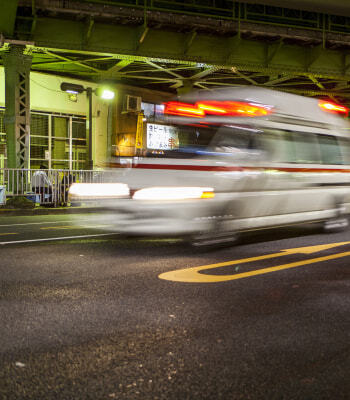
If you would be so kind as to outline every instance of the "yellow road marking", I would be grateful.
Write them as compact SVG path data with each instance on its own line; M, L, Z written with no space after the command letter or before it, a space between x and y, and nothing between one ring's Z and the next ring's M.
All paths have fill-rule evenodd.
M15 235L19 233L0 233L0 236L11 235Z
M161 279L182 282L203 283L216 282L220 282L240 279L252 276L264 274L281 270L333 259L349 256L350 252L339 253L334 255L320 257L276 266L232 275L212 275L198 273L201 271L228 266L279 257L290 254L295 254L299 253L306 254L311 254L320 251L347 244L349 244L350 242L331 243L330 244L304 247L284 250L278 253L236 260L220 263L196 267L177 270L160 274L159 277Z

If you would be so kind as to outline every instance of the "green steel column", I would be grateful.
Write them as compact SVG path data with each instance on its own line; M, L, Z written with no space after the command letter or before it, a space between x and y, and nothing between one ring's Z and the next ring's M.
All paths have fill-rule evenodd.
M88 153L87 151L86 168L90 170L94 169L93 154L93 139L92 112L92 95L93 91L91 87L87 87L89 88L86 88L86 92L88 101L87 124L86 123L87 128L86 135L87 145Z
M29 168L30 164L30 71L32 59L30 55L24 54L25 46L12 46L11 44L9 51L3 55L3 60L5 71L5 118L4 118L7 141L7 168Z
M192 91L193 89L193 82L190 80L184 80L183 82L183 86L177 88L177 94L180 96L188 93Z

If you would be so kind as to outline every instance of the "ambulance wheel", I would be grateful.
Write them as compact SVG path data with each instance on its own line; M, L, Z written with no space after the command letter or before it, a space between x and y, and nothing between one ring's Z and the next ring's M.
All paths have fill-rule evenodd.
M212 232L203 232L192 236L190 239L190 243L192 247L202 251L210 250L214 250L219 248L228 247L233 245L237 242L239 237L237 233L229 232L231 233L225 233L225 235Z
M347 230L349 226L349 215L345 214L346 209L345 208L343 204L339 203L336 206L337 211L336 216L325 221L324 220L323 226L323 230L325 233L340 232Z
M323 224L323 231L326 233L341 232L347 230L349 226L349 217L347 216L342 215L342 216L335 217L325 221Z
M202 250L210 250L235 245L239 238L238 232L232 231L226 231L222 229L222 222L218 218L213 224L211 228L205 231L199 232L191 236L190 241L192 247Z
M237 243L239 239L239 233L234 230L228 230L225 227L226 223L234 218L234 211L232 203L225 203L217 213L215 217L211 221L211 226L207 230L194 234L190 239L191 246L194 248L205 251L208 250L214 250L219 248L228 247L233 245Z

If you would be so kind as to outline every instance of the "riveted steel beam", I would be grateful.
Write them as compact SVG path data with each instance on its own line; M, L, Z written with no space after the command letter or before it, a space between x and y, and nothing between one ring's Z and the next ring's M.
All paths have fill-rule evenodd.
M91 35L93 29L94 23L94 19L91 17L93 16L89 16L85 24L85 28L83 32L83 42L85 46L88 46Z
M16 15L18 4L18 0L1 0L0 11L0 33L7 37L12 37L14 34Z
M70 63L75 64L81 67L97 72L102 72L102 71L87 64L61 55L56 53L51 52L45 49L43 51L47 54L57 58L65 61L69 61Z
M236 74L240 77L252 84L254 85L258 85L258 83L254 80L248 76L247 76L238 70L237 67L233 67L232 66L231 71Z
M283 40L281 37L276 44L270 45L267 44L266 49L266 55L265 66L268 67L275 57L280 50L283 45Z
M189 35L181 32L172 32L162 29L150 28L141 46L135 51L135 42L139 40L139 32L129 26L112 26L95 22L93 31L91 33L88 45L84 47L81 33L84 28L84 23L75 21L62 21L50 18L45 18L39 23L33 36L36 46L47 49L55 47L54 53L63 60L68 60L66 48L73 53L104 55L132 60L176 62L186 64L204 64L228 67L236 66L240 71L268 71L274 74L278 74L282 71L294 74L309 74L323 76L333 76L344 77L344 67L342 63L343 52L335 50L323 49L321 46L314 50L312 59L305 63L305 55L310 50L297 45L285 44L281 42L277 45L278 51L272 51L268 60L268 68L266 64L266 44L262 42L244 39L222 37L198 33L184 56L184 42ZM75 64L98 73L98 69L84 63L70 59ZM232 39L238 46L232 51ZM57 31L64 33L58 36ZM345 76L350 74L346 69ZM229 55L226 49L231 49ZM64 50L66 55L61 56Z
M194 28L186 37L184 41L184 47L183 52L185 56L188 52L191 46L197 35L197 32Z
M291 79L292 77L288 75L287 75L276 78L272 78L268 80L268 81L264 83L264 85L269 86L277 85L282 83Z
M99 78L106 79L111 79L117 76L118 73L124 68L131 64L133 62L130 60L121 60L117 62L115 62L117 63L106 71L103 71L103 72L99 74Z
M29 146L30 130L30 69L32 58L30 55L24 53L25 46L17 46L11 45L8 52L2 55L5 69L5 124L7 144L7 166L10 168L29 168L30 152Z

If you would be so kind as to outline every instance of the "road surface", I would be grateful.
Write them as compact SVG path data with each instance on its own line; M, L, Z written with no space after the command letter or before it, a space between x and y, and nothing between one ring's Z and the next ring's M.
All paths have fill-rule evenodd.
M201 254L175 239L126 239L115 234L107 221L100 221L92 214L69 216L1 217L0 225L0 399L177 399L302 399L350 399L350 232L324 235L314 226L294 227L246 235L237 246Z

